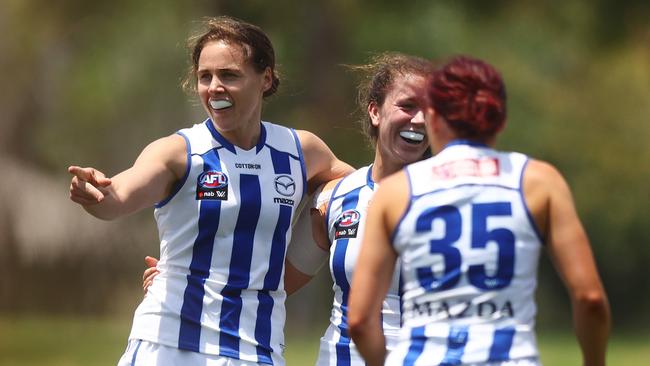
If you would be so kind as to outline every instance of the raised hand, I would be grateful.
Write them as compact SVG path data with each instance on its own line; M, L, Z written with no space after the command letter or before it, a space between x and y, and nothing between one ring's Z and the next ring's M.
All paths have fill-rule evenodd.
M101 202L105 197L105 191L102 189L111 185L111 179L106 177L102 172L90 167L83 168L78 166L70 166L67 171L73 175L70 186L70 199L75 202L82 205L92 205Z

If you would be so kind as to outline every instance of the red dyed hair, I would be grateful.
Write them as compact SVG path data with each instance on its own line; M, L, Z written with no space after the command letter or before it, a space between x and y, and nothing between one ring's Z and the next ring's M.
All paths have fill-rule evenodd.
M442 115L460 138L481 139L495 135L503 128L506 118L506 97L505 88L500 73L490 65L483 61L465 56L459 56L446 63L442 68L434 72L430 82L429 95L431 105L437 114Z

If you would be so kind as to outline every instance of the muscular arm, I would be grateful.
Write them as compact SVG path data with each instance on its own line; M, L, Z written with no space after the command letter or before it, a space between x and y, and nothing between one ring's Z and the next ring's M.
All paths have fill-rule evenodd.
M70 199L83 206L87 212L101 219L110 220L150 206L162 200L169 195L174 185L184 174L186 165L186 149L184 139L178 135L172 135L152 142L144 149L136 160L133 166L111 178L105 178L103 173L93 168L83 168L76 166L72 166L67 169L73 176L70 187Z
M575 332L582 351L584 365L604 365L608 335L610 330L610 311L608 301L598 273L589 241L577 214L570 189L561 174L549 164L539 161L530 161L524 176L524 191L527 203L539 228L546 234L547 248L553 263L568 291L572 305Z
M325 143L318 137L310 132L302 130L296 130L297 134L300 141L304 156L307 171L308 191L310 193L314 192L317 188L326 183L335 179L340 178L354 171L354 168L348 164L338 159Z
M381 322L381 314L382 304L390 286L397 256L390 241L390 236L393 231L401 213L405 210L407 202L406 179L403 172L384 180L372 199L369 209L360 252L352 281L349 302L348 324L351 336L361 354L369 366L384 364L386 353L386 346Z

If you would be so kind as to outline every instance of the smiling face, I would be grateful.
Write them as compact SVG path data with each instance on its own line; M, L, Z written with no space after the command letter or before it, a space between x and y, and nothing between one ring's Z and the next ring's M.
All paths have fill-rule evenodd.
M246 58L242 46L226 43L222 41L211 41L204 45L199 58L197 68L197 90L202 105L220 133L231 142L241 147L248 148L255 144L259 131L261 118L262 100L264 92L270 88L272 80L270 67L261 73L257 72Z
M373 102L369 104L368 109L372 125L378 128L378 135L376 147L376 155L375 164L379 157L384 166L391 172L398 170L403 166L421 159L428 145L424 123L423 108L421 101L426 85L426 78L422 76L408 75L396 77L381 106Z

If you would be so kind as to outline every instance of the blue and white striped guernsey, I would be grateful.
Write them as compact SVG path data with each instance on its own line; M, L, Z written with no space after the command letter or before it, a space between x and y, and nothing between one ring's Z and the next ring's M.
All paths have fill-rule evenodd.
M356 348L349 337L347 322L348 299L352 275L359 253L368 205L378 185L371 178L371 166L360 169L341 180L332 193L327 212L327 229L330 242L330 271L333 279L334 301L329 326L321 340L317 366L323 366L366 365ZM383 304L382 315L384 333L387 337L387 347L391 350L397 340L400 324L399 271L393 275L393 283Z
M158 204L154 212L158 227L161 245L160 250L159 274L135 313L130 339L141 339L182 349L272 365L283 365L283 330L285 319L284 263L286 246L290 239L292 218L306 188L306 173L300 145L295 130L262 121L261 135L258 144L250 150L239 149L221 136L209 120L177 132L186 139L188 147L188 167L185 177L170 197Z
M406 168L411 188L410 203L394 233L393 244L402 261L403 299L403 325L398 346L388 357L386 365L452 365L470 363L497 363L513 360L535 360L538 356L534 329L536 309L534 298L538 260L542 241L526 205L522 190L522 178L528 158L524 154L499 152L484 146L455 140L435 157L410 165Z

